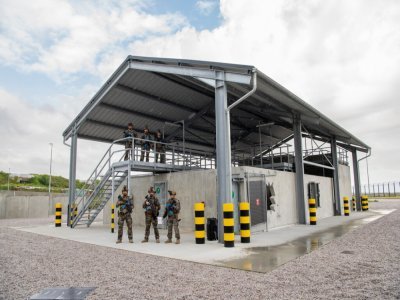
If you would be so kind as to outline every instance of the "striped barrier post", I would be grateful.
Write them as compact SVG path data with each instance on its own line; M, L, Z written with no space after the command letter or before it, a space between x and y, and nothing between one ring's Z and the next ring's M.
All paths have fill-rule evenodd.
M353 211L356 211L356 201L354 195L352 198L352 207Z
M55 227L61 227L62 217L62 204L60 203L56 203L55 206Z
M309 207L310 221L310 225L317 225L317 215L316 202L314 198L310 198L309 201Z
M204 204L203 202L199 202L194 204L195 216L195 240L196 244L205 244L205 225Z
M361 203L362 201L362 211L367 211L368 209L368 196L362 196L361 201L362 199Z
M344 213L345 216L349 216L350 214L349 200L348 197L343 197L343 201Z
M111 204L111 233L114 233L115 223L115 205L113 204Z
M240 225L241 243L250 243L250 238L251 234L250 229L250 204L247 202L241 202L240 205Z
M77 215L77 207L75 203L73 203L71 207L70 214L70 224L72 224Z
M224 246L227 247L234 247L234 208L233 203L224 203L223 206L223 211L224 223L223 221L224 227Z

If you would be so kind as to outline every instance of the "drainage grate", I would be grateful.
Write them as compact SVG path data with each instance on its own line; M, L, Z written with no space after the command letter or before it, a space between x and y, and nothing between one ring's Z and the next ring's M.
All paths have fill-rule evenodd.
M67 299L70 300L81 300L85 299L88 294L96 288L94 287L80 288L72 287L70 288L47 288L43 290L38 294L36 294L29 298L31 300L43 300L58 299L63 300Z
M345 250L347 251L343 251L340 253L345 254L354 254L354 251L349 251Z

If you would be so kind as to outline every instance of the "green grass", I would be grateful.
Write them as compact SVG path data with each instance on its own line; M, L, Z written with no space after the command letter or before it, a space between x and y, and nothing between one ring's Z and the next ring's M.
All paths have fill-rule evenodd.
M9 184L9 189L12 190L33 191L42 192L47 192L49 183L49 175L45 174L33 174L32 178L28 179L21 183L19 182L18 177L10 177ZM52 192L64 193L68 191L69 184L69 180L61 176L52 176L51 181L51 188ZM0 190L8 190L8 181L9 173L4 172L0 170ZM78 180L76 182L76 188L81 189L84 183Z

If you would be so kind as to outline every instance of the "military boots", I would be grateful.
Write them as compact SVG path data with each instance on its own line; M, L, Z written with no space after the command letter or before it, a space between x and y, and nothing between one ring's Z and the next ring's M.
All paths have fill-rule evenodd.
M172 243L172 240L171 239L167 239L165 242L166 244L171 243Z

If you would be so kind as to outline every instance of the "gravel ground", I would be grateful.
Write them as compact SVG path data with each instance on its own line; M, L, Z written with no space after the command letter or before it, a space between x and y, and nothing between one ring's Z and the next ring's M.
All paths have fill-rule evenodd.
M398 210L373 222L352 231L317 250L292 261L267 274L250 272L181 261L58 239L14 230L6 227L44 221L40 220L32 221L6 220L0 221L0 299L25 299L47 287L98 287L87 299L276 299L400 299L400 201L390 200L377 203L370 203L370 208L397 208ZM355 252L344 255L343 251Z

